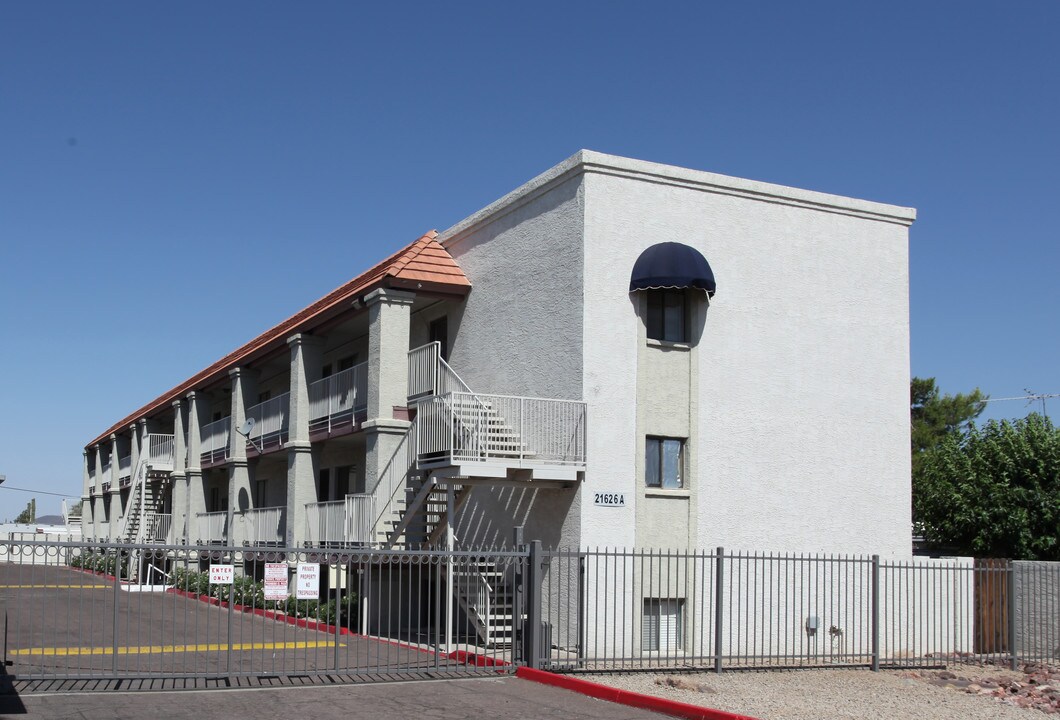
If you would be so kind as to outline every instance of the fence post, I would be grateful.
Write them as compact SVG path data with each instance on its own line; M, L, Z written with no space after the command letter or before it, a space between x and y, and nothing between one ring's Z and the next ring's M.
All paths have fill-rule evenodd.
M114 583L113 588L112 638L112 672L117 673L118 643L119 613L120 584L121 566L121 553L119 548L113 548L115 565L113 572ZM106 562L103 567L106 568Z
M878 672L880 667L880 656L879 613L880 609L879 598L879 582L880 560L879 555L873 555L871 559L871 651L872 655L871 666L871 671Z
M1015 564L1010 560L1007 564L1008 571L1007 576L1006 590L1007 594L1007 626L1008 644L1010 651L1010 669L1014 671L1017 670L1018 662L1018 654L1016 644L1016 605L1017 603L1015 589Z
M715 613L714 624L714 668L716 673L722 673L722 653L723 633L722 629L723 615L724 585L724 548L719 546L716 550L715 561L715 588L714 609Z
M516 574L512 599L513 605L512 611L513 623L517 624L523 620L523 604L524 584L526 576L525 558L521 558L522 562L516 565ZM517 552L522 551L524 546L524 526L520 525L513 528L512 541L512 549ZM514 629L517 634L522 631L517 625Z
M527 606L527 615L524 642L528 652L527 660L529 667L537 669L541 667L542 620L541 561L542 545L540 540L534 540L529 545L529 552L526 582L528 586L526 594Z

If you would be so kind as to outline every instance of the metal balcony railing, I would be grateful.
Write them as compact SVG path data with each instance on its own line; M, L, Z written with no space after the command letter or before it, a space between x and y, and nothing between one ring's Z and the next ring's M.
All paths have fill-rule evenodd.
M373 541L372 532L376 516L373 496L368 494L350 494L343 500L306 504L306 539L309 544L315 546L342 544L368 545Z
M243 516L245 523L245 543L249 545L275 545L284 543L286 507L278 507L252 508L243 512Z
M119 471L119 478L129 477L131 474L131 454L120 458L119 459L118 467Z
M147 436L147 441L146 445L148 454L148 461L154 470L172 470L174 462L174 434L164 434L152 433Z
M453 392L445 395L428 397L417 402L418 435L417 440L418 458L425 463L442 461L461 462L493 462L514 467L526 467L537 465L585 466L586 461L586 403L577 401Z
M312 383L309 387L310 415L310 428L312 432L323 430L331 431L337 426L353 425L357 416L363 414L367 408L367 361Z
M230 456L229 447L231 427L231 417L226 417L202 426L200 432L200 446L201 462L207 464L222 462Z
M248 409L246 415L248 420L253 418L254 424L250 432L247 444L248 449L256 449L255 444L260 448L275 449L283 446L288 441L289 393L285 393L274 398L267 400Z
M218 512L196 513L197 531L196 536L199 541L205 543L226 543L228 536L227 529L227 510Z
M144 514L145 529L144 534L145 542L160 543L165 543L168 539L172 522L172 515L167 513L149 513Z

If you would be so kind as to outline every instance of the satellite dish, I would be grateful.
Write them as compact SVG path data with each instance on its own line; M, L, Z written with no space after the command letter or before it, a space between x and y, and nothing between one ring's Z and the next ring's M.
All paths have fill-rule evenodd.
M239 433L244 436L248 436L254 427L256 420L252 417L248 417L240 429Z

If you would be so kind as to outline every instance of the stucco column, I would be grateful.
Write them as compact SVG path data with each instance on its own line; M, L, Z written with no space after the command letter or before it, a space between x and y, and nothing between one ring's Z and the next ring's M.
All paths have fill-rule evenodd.
M363 425L366 443L365 478L367 491L373 493L410 425L408 421L394 418L394 407L407 407L407 382L411 308L415 296L411 293L380 289L364 297L369 313L368 404L366 421Z
M187 448L188 462L186 467L187 505L187 536L192 543L202 539L202 534L197 524L197 514L206 512L206 505L201 466L201 418L208 416L204 397L199 393L192 391L186 395L187 403Z
M369 336L367 420L390 419L394 416L393 407L407 407L407 382L411 308L415 297L414 293L383 289L378 289L367 295L365 301L369 311Z
M290 548L305 542L306 504L316 501L316 479L317 469L309 436L309 385L321 377L323 342L322 338L299 333L287 339L290 350L290 391L288 457L285 522L285 541Z
M187 511L188 499L186 475L185 471L186 463L186 454L184 412L184 401L175 399L172 403L174 414L173 432L174 436L174 447L173 470L170 475L172 499L171 506L171 527L168 542L182 544L186 542L187 532Z
M130 502L132 499L132 493L135 489L135 485L137 481L137 471L141 453L141 445L139 424L134 422L129 426L129 430L131 438L130 445Z
M120 541L121 539L118 534L122 530L123 522L119 520L122 514L120 491L119 487L120 461L118 435L112 433L110 437L111 445L110 456L111 466L109 479L111 484L108 499L110 506L110 519L109 536L112 541Z
M94 532L93 519L93 502L90 496L94 490L92 477L89 470L89 454L86 448L83 452L83 490L81 498L81 515L82 537L84 539L91 537Z
M105 511L104 509L107 498L102 496L102 448L100 444L95 445L95 463L94 484L95 496L93 512L93 533L95 538L98 539L105 537Z
M228 519L229 537L228 541L230 545L242 545L245 538L244 521L241 512L252 507L251 498L251 474L248 465L246 445L247 439L236 431L245 423L247 406L256 404L257 392L257 372L246 368L237 367L228 372L231 379L231 413L232 429L230 433L230 459L227 465L229 477L228 498Z

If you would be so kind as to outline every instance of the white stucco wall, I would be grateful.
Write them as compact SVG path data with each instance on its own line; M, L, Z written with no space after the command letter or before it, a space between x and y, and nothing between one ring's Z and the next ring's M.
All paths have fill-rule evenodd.
M582 191L579 173L548 172L517 191L517 197L506 197L439 236L472 283L472 290L462 307L456 306L448 311L449 363L475 392L580 400L582 391ZM508 542L513 525L524 525L527 539L540 539L548 546L578 547L582 538L579 525L581 494L577 488L533 490L525 496L535 507L531 518L520 512L526 502L514 502L511 491L479 489L462 512L457 534L461 542L479 541L491 545Z
M880 553L884 558L910 554L908 416L909 346L908 295L908 226L916 216L913 210L582 151L441 235L442 240L474 285L463 310L450 317L451 363L476 391L585 399L588 404L588 470L580 499L570 511L580 513L579 545L640 546L661 538L657 508L637 513L645 426L659 425L667 388L644 387L663 372L644 366L643 327L627 289L632 266L643 250L657 242L676 241L698 248L713 266L720 288L706 312L702 341L688 357L693 365L682 376L693 394L688 406L690 507L682 523L693 546L808 552ZM594 491L627 493L625 508L598 508L591 503Z
M439 237L473 284L462 310L454 310L449 319L450 363L475 392L580 399L582 366L582 188L578 174L557 177L497 209L487 208Z
M632 266L643 249L662 241L677 241L699 249L709 261L719 283L709 309L698 355L698 434L695 438L698 546L812 552L877 552L886 557L909 554L908 382L909 378L907 226L914 216L909 210L583 152L585 167L584 395L589 404L589 471L584 491L634 489L639 438L636 434L638 321L627 290ZM634 531L634 512L583 504L583 541L593 544L641 545Z

